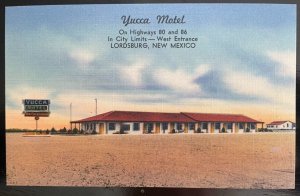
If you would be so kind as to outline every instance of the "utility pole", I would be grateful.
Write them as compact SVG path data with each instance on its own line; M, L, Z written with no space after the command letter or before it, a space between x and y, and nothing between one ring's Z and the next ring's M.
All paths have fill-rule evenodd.
M70 104L70 130L72 130L72 122L71 124L72 118L72 101Z
M97 98L95 98L96 106L96 111L95 109L96 112L96 116L97 114Z

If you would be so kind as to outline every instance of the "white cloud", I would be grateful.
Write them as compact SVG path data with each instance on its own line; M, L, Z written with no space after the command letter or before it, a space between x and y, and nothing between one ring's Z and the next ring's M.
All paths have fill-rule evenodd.
M69 55L72 59L76 61L80 68L85 69L86 69L88 65L96 59L96 55L91 51L87 49L73 49L69 54Z
M123 65L123 67L119 69L119 73L121 78L127 83L136 87L143 85L143 73L149 64L148 60L141 59L137 59L133 64L129 65Z
M199 65L194 71L190 72L184 71L186 70L180 69L172 70L164 68L161 68L153 72L153 76L156 81L161 85L165 87L167 87L177 92L188 93L197 93L201 91L201 87L194 80L208 72L210 70L210 66L208 65Z
M6 96L7 94L6 99L11 101L12 102L16 103L20 103L20 107L22 107L22 100L25 99L48 99L50 98L50 94L54 91L52 89L46 88L37 88L26 85L22 85L15 88L13 88L7 89Z
M104 48L103 50L101 39L98 37L92 35L94 34L90 34L90 36L84 38L84 40L78 40L71 36L64 34L58 33L54 30L49 29L45 26L42 26L37 34L42 38L47 37L47 42L40 42L36 43L38 48L42 47L43 48L47 48L55 52L60 51L61 54L66 54L72 59L76 62L78 67L83 70L88 68L89 64L93 62L96 58L104 53Z
M254 75L250 73L241 71L228 70L223 73L223 79L226 85L232 90L237 93L250 96L260 97L279 104L288 104L289 106L294 105L295 101L295 86L292 85L290 86L283 85L279 83L272 83L266 78L262 76Z
M267 54L268 57L272 60L280 64L281 65L278 71L276 72L279 74L286 77L290 77L295 78L296 74L296 54L295 52L287 51L268 51Z

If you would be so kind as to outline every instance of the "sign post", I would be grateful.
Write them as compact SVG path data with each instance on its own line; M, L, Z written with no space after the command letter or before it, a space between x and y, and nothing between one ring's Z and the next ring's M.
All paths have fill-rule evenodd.
M38 124L39 116L35 116L36 124L36 132L38 129Z
M49 117L50 113L50 100L38 99L25 99L23 100L22 101L24 106L24 110L23 113L25 117L34 117L34 118L36 122L36 132L38 129L38 121L40 117Z

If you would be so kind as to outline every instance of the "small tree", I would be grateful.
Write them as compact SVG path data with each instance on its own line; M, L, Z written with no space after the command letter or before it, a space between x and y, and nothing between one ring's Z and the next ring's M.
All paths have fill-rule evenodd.
M201 133L201 129L202 128L198 127L196 133Z
M66 127L65 126L62 130L63 133L66 133L67 131Z
M46 134L49 134L50 131L47 129L46 132Z
M225 133L225 128L223 127L221 131L223 133Z
M72 132L74 134L76 134L80 131L75 127Z
M53 126L51 130L50 129L51 134L55 134L57 132L55 128Z

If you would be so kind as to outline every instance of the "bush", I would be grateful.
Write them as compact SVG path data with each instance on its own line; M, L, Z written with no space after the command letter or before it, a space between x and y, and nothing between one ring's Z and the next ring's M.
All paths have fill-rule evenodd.
M221 130L222 133L226 133L224 126Z
M201 133L201 128L199 128L201 127L197 128L196 133Z
M175 130L174 127L171 131L172 134L175 133Z
M50 131L47 129L46 132L46 134L49 134Z
M64 128L59 130L59 132L64 134L67 133L67 130L64 126Z
M56 133L57 132L53 126L50 132L52 133Z
M250 132L250 130L248 126L246 129L246 132Z
M98 133L94 130L93 129L92 134L96 134Z
M122 131L124 132L119 131L115 131L115 132L112 133L115 134L127 134L127 132Z
M272 131L267 129L267 128L258 128L258 132L267 132Z
M72 131L73 134L78 134L79 130L76 128L75 127Z

